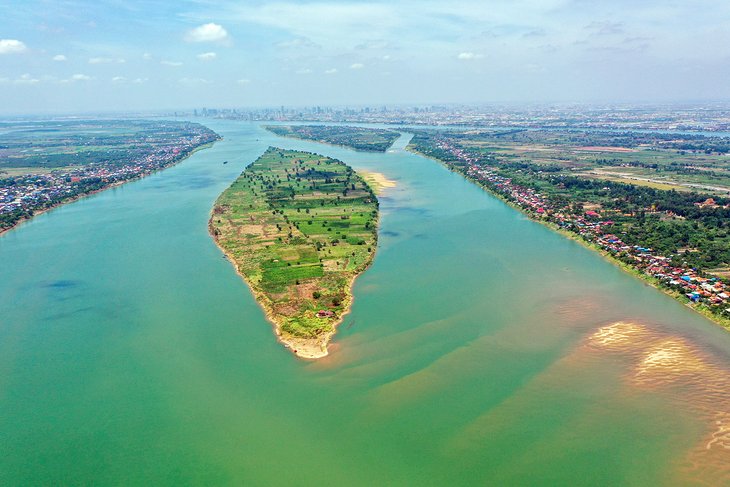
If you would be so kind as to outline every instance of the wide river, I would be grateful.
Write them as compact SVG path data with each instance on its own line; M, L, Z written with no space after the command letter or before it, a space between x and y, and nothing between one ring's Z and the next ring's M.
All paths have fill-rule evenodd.
M542 227L437 163L404 151L407 133L384 155L275 137L254 123L209 121L224 139L173 168L51 211L0 237L0 485L316 485L643 485L730 484L730 333L603 260L600 256ZM215 198L269 145L314 151L343 160L355 168L381 172L399 184L382 195L381 237L375 264L356 281L352 311L336 335L328 358L313 362L298 359L278 343L255 300L206 232L208 215Z

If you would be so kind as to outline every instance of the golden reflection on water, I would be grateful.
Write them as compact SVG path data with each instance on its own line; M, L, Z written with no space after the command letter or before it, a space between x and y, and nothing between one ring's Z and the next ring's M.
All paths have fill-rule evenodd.
M400 330L381 338L356 333L336 342L342 347L321 363L311 365L319 370L332 370L325 380L350 383L367 379L374 373L386 373L414 363L413 370L405 374L395 374L392 380L371 390L367 397L369 404L365 420L384 421L396 412L425 403L435 396L448 394L459 386L484 377L499 376L502 371L485 367L483 357L510 352L527 356L553 346L568 334L576 332L585 337L577 346L525 385L523 389L468 421L461 432L444 445L444 454L460 457L476 450L488 439L508 435L511 427L519 429L520 414L532 414L539 407L534 401L552 397L550 391L571 391L577 381L579 390L591 391L591 382L617 388L612 395L596 384L593 394L606 397L584 412L577 411L564 418L549 418L554 422L565 421L565 433L556 430L550 441L536 442L528 454L512 461L516 466L529 464L531 455L549 455L554 441L582 447L582 443L571 436L576 431L599 431L598 421L615 421L623 425L621 415L628 411L642 412L648 402L641 398L647 395L689 421L678 429L676 440L681 441L695 427L703 427L694 446L677 446L677 459L669 478L680 483L730 484L730 375L720 361L688 339L637 320L616 321L595 329L593 324L610 314L606 309L615 309L597 299L586 297L555 306L541 317L546 321L550 317L555 326L536 327L528 322L513 325L473 338L467 336L451 342L447 339L464 317L451 317ZM671 436L674 423L668 416L655 427ZM433 360L425 364L410 359L425 351L433 354ZM643 433L650 436L656 432L648 425ZM564 396L559 394L553 398L559 402Z
M618 322L601 328L588 338L589 345L600 348L611 349L623 349L628 346L637 345L647 340L650 331L644 326L628 322Z
M668 400L685 410L695 413L700 420L706 424L706 435L688 454L680 468L691 480L716 485L730 483L730 380L727 370L714 362L701 350L682 337L669 335L640 324L629 322L617 322L600 328L587 338L587 346L594 351L627 354L631 365L626 380L631 386L667 393Z
M645 352L640 362L636 368L634 379L638 382L642 382L648 385L668 384L680 380L690 380L694 381L712 373L711 367L682 339L670 338L660 342Z

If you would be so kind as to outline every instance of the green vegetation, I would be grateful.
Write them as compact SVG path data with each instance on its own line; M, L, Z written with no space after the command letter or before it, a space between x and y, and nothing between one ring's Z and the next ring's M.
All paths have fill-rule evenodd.
M308 140L343 146L363 151L385 152L401 134L393 130L343 126L307 125L273 125L265 128L277 135Z
M686 187L680 191L624 182L585 173L585 168L624 164L638 166L640 155L614 156L607 160L605 154L617 148L650 144L655 136L654 146L669 138L672 146L686 146L681 141L663 134L637 134L634 139L626 134L605 134L546 131L490 132L419 133L411 142L411 147L446 161L464 173L471 162L493 170L495 175L508 179L516 186L533 189L545 197L548 203L557 208L566 208L581 215L584 208L599 211L603 219L612 221L611 231L620 235L627 244L650 247L665 254L681 254L681 261L692 267L705 269L730 266L730 198L695 192ZM715 166L718 171L730 169L723 155L708 155L703 151L699 154L684 153L681 157L681 167ZM663 149L652 149L653 158L668 172L678 170L677 153ZM592 155L574 154L569 158L570 150L587 144L604 149ZM514 140L520 144L533 143L508 150L504 142L500 150L495 149L494 140L503 138ZM689 136L699 147L708 147L710 143L701 144L696 136ZM446 147L457 148L457 153L438 147L440 141ZM699 206L709 198L714 198L715 204ZM729 142L717 143L722 150Z
M730 196L720 185L730 170L725 151L729 141L715 137L688 136L689 142L679 135L651 134L613 134L518 130L502 132L460 131L418 131L409 146L412 150L443 161L449 168L462 174L541 221L569 232L637 271L682 301L691 303L699 311L726 325L730 324L730 283L725 281L730 270ZM611 170L637 168L671 175L675 185L664 185L651 181L618 181L595 168ZM691 185L699 174L714 185L715 192L696 192Z
M560 130L531 130L517 129L497 131L478 130L452 131L418 130L412 142L413 147L419 146L430 155L439 159L456 161L456 156L428 142L440 138L468 152L470 156L483 161L492 161L502 167L518 170L526 167L545 172L563 172L596 179L609 180L630 184L688 191L703 191L719 195L727 195L730 190L730 139L697 135L632 132L595 132Z
M208 131L198 124L186 122L135 120L105 120L100 121L0 123L0 129L4 132L0 136L0 176L4 172L14 175L20 175L24 167L29 174L44 169L48 170L73 167L77 168L91 164L103 164L108 168L116 168L175 147L183 140L193 139Z
M216 133L196 123L167 121L130 120L104 120L98 121L11 122L0 123L0 233L40 212L89 194L151 173L181 161L197 150L207 146L220 138Z
M326 355L326 346L336 324L351 306L351 281L372 262L377 242L378 202L373 192L360 176L342 162L312 153L269 148L262 156L249 166L215 203L210 224L211 233L245 279L275 325L282 341L300 355L313 357Z
M610 231L621 235L622 240L628 244L651 248L663 255L676 255L676 263L700 269L727 266L730 262L730 199L714 198L714 204L700 206L709 196L690 192L668 191L613 182L589 180L567 176L553 176L540 181L536 186L544 188L552 201L579 201L581 209L590 206L600 211L602 218L611 220Z

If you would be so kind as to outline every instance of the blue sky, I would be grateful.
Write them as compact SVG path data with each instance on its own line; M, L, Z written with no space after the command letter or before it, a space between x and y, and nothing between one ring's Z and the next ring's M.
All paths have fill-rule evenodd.
M108 110L180 109L205 106L234 106L425 103L678 101L730 100L730 1L614 0L351 1L274 1L150 0L0 0L0 112L11 114Z

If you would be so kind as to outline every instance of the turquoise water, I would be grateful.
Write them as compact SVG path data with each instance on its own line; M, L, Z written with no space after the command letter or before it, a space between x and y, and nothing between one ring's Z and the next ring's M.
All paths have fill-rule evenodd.
M730 334L603 260L599 256L533 222L434 162L405 152L406 134L385 154L359 153L336 147L275 137L253 123L205 122L225 139L171 169L48 212L0 238L0 485L116 484L131 485L239 484L260 485L503 485L507 484L640 485L729 482L723 425L730 414L726 378L730 363ZM214 199L269 145L314 151L343 160L357 169L380 171L399 184L382 196L381 240L375 263L355 284L353 309L333 341L330 356L314 363L297 359L280 345L247 288L207 235L207 218Z

